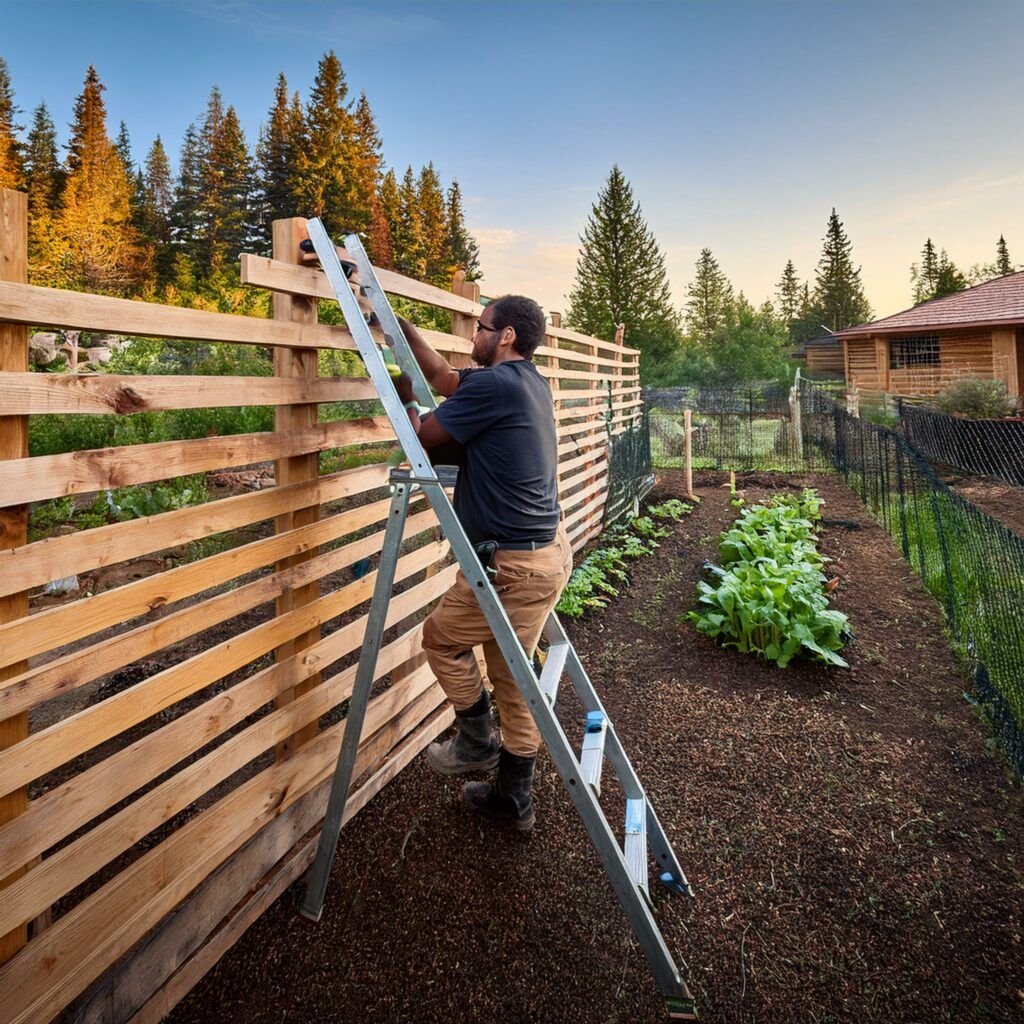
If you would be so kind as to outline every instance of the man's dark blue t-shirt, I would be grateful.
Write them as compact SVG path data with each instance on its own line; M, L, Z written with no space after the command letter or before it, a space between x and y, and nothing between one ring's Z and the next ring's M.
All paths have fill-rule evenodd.
M458 476L453 505L473 544L484 541L552 543L561 517L557 497L557 445L550 388L531 360L508 360L495 366L461 370L459 387L436 410L437 420L454 439L465 447L465 464Z

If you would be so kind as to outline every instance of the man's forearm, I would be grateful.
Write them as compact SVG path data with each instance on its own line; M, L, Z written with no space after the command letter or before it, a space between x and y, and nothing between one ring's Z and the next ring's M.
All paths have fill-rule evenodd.
M397 317L399 324L403 331L415 358L428 382L432 384L441 376L451 373L452 368L445 358L433 349L411 322L404 318Z

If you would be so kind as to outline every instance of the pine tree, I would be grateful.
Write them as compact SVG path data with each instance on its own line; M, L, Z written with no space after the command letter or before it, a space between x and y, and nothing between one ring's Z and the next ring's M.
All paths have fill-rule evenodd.
M996 263L998 275L1003 276L1014 272L1014 268L1009 255L1007 244L1003 235L1000 235L997 245L997 259Z
M10 74L4 59L0 57L0 188L21 189L23 181L23 164L22 149L17 134L23 127L15 123L16 117L21 111L15 104Z
M179 171L170 216L171 238L179 271L183 270L185 260L194 270L197 260L197 242L201 229L200 213L202 198L203 159L199 132L194 123L190 124L184 134L179 160Z
M678 315L672 304L664 257L653 234L649 229L630 185L618 166L614 166L592 209L582 237L575 278L565 316L567 325L601 338L613 340L618 323L625 324L627 343L641 350L641 374L646 380L656 375L679 351Z
M426 273L426 261L422 218L420 212L416 180L411 166L408 166L398 191L398 218L396 227L392 232L392 246L395 268L404 274L422 280Z
M941 298L959 292L968 286L967 279L952 262L949 258L947 252L943 248L938 260L935 289L932 298Z
M352 218L355 211L354 186L351 170L357 159L354 119L347 101L348 90L341 63L331 50L321 59L308 104L305 109L303 138L295 159L296 182L295 189L298 206L306 216L322 218L328 231L334 235L353 230Z
M799 316L801 293L800 283L792 260L788 260L785 267L781 278L777 286L777 293L779 317L787 327Z
M157 136L148 152L143 169L140 194L139 227L143 238L153 247L155 272L158 285L166 284L170 278L173 261L171 238L171 213L173 202L173 177L169 160L160 137Z
M354 113L354 138L355 158L351 166L352 192L352 207L349 214L349 229L370 235L371 244L378 187L380 182L382 161L382 140L365 93L361 93Z
M53 221L63 188L64 176L58 157L56 128L44 103L40 103L35 111L25 150L24 176L28 197L29 239L29 266L34 284L39 269L43 265L52 246Z
M466 229L460 187L458 181L453 181L447 193L445 258L449 269L449 276L457 270L462 270L467 281L479 280L481 276L478 245Z
M416 184L416 201L421 220L423 245L424 275L427 281L441 287L450 286L450 277L446 262L445 242L447 233L445 200L439 177L432 162L422 168Z
M932 240L928 238L922 250L920 265L915 263L911 268L911 276L913 296L913 301L915 305L934 298L938 283L939 271L939 260Z
M68 173L60 210L54 222L44 272L53 283L66 287L106 291L120 291L142 285L149 272L149 255L131 222L130 202L132 187L121 158L106 132L106 112L101 93L104 89L94 67L89 67L82 93L75 102L67 166Z
M126 122L122 120L119 126L119 130L117 138L115 142L115 148L123 163L126 173L130 176L134 176L134 166L132 158L130 138Z
M697 259L695 278L688 287L685 320L688 335L701 344L710 345L718 329L726 324L734 301L730 283L709 248L704 248Z
M398 183L393 169L389 169L383 177L378 191L371 237L375 262L382 267L398 269L399 256L396 246L401 243L402 226L401 219L401 200Z
M818 265L810 315L819 324L834 332L870 320L872 313L861 283L860 269L852 264L852 247L834 208L830 216L821 256Z
M296 142L301 143L302 113L297 94L290 107L286 77L280 72L274 94L275 101L268 114L267 122L261 129L256 152L258 171L259 191L256 204L260 241L264 251L269 253L272 242L272 221L296 215L297 207L295 197L295 170Z

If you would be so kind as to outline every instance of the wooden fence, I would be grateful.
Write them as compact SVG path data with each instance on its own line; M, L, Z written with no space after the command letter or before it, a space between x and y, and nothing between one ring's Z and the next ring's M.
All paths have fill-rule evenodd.
M318 323L316 298L330 295L325 277L299 257L304 220L275 222L273 258L243 256L242 281L274 292L271 321L27 285L26 196L4 189L0 214L0 866L0 1022L159 1020L310 863L344 724L339 708L350 694L375 572L356 578L351 567L380 551L386 514L385 467L380 463L319 475L319 453L393 439L385 416L318 422L318 404L372 399L366 378L318 377L318 350L355 348L347 329ZM378 672L389 683L370 704L348 815L356 813L454 719L420 652L420 622L456 572L431 511L420 502L410 519ZM609 435L624 431L640 417L637 351L562 329L557 315L536 361L555 392L561 495L570 537L578 549L600 530L606 491ZM210 377L28 373L28 325L268 347L275 353L273 377ZM28 543L29 503L266 461L276 465L275 487ZM28 457L28 417L119 413L247 405L274 406L274 431ZM391 293L450 312L451 333L423 332L456 365L467 365L475 319L481 311L477 286L457 280L452 293L382 270L380 280ZM111 588L43 606L34 599L47 581L136 561L140 569ZM154 554L240 528L258 529L248 543L155 572Z

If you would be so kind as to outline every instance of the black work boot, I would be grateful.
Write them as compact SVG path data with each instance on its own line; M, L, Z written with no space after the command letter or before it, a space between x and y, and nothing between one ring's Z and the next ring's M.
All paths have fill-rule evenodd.
M431 768L444 775L458 775L474 771L491 770L499 763L499 745L493 729L493 721L488 697L486 691L471 708L456 712L457 733L446 742L435 742L429 745L426 752L426 758Z
M463 788L463 801L472 809L494 818L509 821L519 830L528 831L534 826L535 814L531 793L536 757L513 754L501 748L497 777L493 783L473 782L465 784Z

